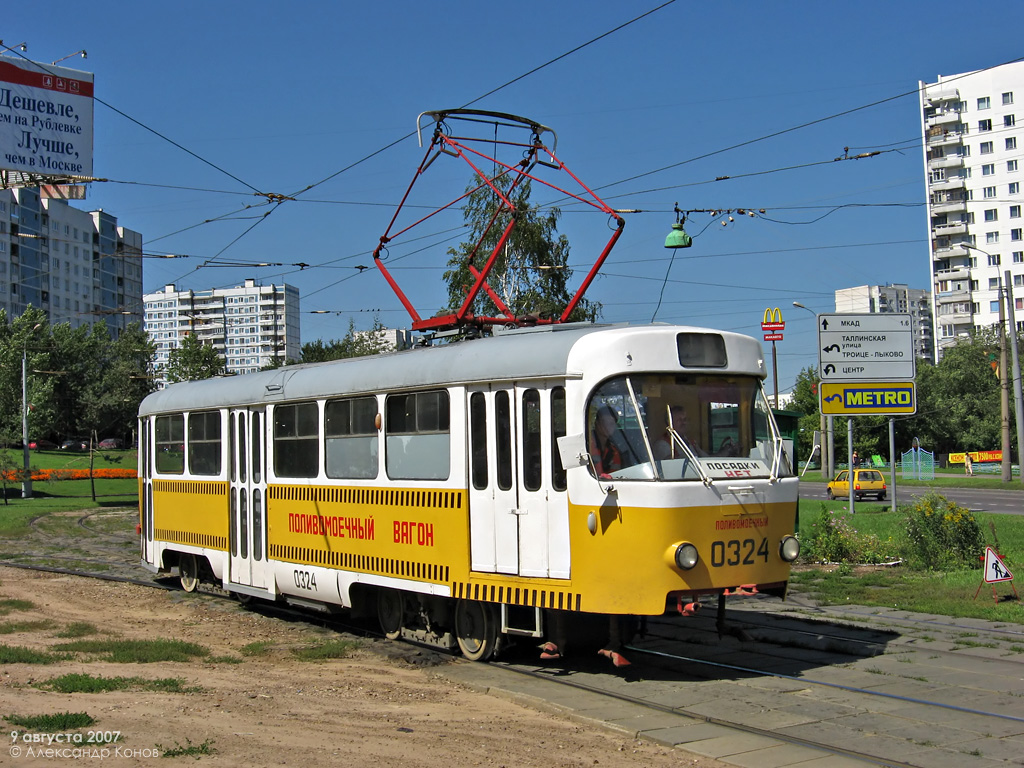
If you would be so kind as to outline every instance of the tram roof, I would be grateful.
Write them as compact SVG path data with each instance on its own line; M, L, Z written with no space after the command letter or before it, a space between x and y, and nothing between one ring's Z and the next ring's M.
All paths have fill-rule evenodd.
M371 356L291 366L249 374L173 384L146 397L140 407L140 416L156 413L206 409L234 405L257 405L289 400L378 392L384 390L493 381L523 380L550 377L580 376L583 372L567 370L570 351L583 338L596 334L626 335L653 331L709 330L666 325L639 326L580 323L508 331L487 338ZM724 337L738 337L734 333L723 332Z

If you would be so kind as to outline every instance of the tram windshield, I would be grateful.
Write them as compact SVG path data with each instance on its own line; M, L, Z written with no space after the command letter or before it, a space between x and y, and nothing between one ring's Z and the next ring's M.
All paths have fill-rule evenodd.
M716 374L643 374L612 378L596 388L587 405L588 444L592 470L601 478L671 481L792 477L792 466L758 377Z

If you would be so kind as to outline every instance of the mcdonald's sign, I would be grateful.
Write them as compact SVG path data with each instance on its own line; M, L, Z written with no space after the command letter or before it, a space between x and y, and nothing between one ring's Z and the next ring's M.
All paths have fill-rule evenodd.
M780 309L778 307L774 308L765 308L763 319L761 326L763 331L780 331L784 330L785 326Z

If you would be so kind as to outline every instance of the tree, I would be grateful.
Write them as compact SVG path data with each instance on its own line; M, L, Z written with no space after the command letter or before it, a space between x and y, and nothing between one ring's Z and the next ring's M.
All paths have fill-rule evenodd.
M184 337L180 345L170 351L165 374L169 383L207 379L224 373L226 369L224 360L213 346L204 345L196 336L190 334Z
M87 423L100 433L99 438L113 436L128 440L134 433L139 406L143 398L154 389L153 380L149 373L149 367L156 347L138 323L132 323L122 331L117 340L107 344L104 351L100 373L93 381L93 390L87 399L85 412Z
M557 224L561 214L556 207L545 213L529 202L531 190L528 179L510 192L517 222L488 276L488 281L505 305L517 316L551 317L560 315L572 298L567 286L572 274L568 264L570 245L565 235L557 235ZM448 251L450 269L443 275L448 287L448 311L455 311L462 305L469 290L476 280L469 268L470 260L477 269L482 269L508 223L510 213L487 185L477 188L479 180L475 177L466 190L473 190L466 200L464 219L470 229L470 240ZM474 315L497 316L502 314L485 291L481 291L470 310ZM583 299L575 309L570 320L596 320L600 313L600 305ZM512 181L512 174L495 181L507 194Z
M373 355L394 351L396 347L384 337L385 328L376 316L370 329L362 332L356 331L354 321L350 320L347 334L342 339L325 342L321 339L303 344L301 350L300 363L312 363Z
M968 450L990 450L1001 445L1000 381L990 364L989 353L999 347L999 329L985 329L944 349L943 359L935 366L919 363L917 375L918 410L914 418L907 421L908 430L902 444L908 445L913 436L919 437L923 446L932 451L944 453Z

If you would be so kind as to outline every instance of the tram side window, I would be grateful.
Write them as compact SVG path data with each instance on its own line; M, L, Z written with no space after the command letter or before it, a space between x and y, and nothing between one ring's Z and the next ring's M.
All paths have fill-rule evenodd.
M318 449L319 439L317 402L275 406L273 414L274 420L274 471L278 477L295 478L309 478L318 476Z
M388 396L386 403L386 465L388 477L395 479L421 479L442 480L448 478L450 471L450 453L449 396L445 390Z
M378 475L378 436L376 427L377 403L373 396L351 399L328 401L325 410L325 452L327 476L333 478L373 479Z
M501 490L509 490L512 486L512 441L511 422L510 399L507 391L497 391L495 396L496 447L497 483Z
M184 414L175 414L156 417L156 450L155 461L157 473L166 474L182 474L184 470Z
M539 391L535 389L530 389L523 392L522 403L523 474L523 480L526 490L531 491L539 490L541 486L542 470L541 445L542 447L540 396Z
M476 392L471 395L470 402L470 429L471 451L471 474L473 486L476 490L484 490L488 484L487 427L487 412L485 395L481 392Z
M190 473L198 475L219 475L221 468L221 415L219 411L189 413L188 421L188 464Z
M566 478L566 471L562 464L557 442L558 438L566 436L566 408L565 391L563 387L554 387L551 393L551 473L552 487L559 492L567 489Z

